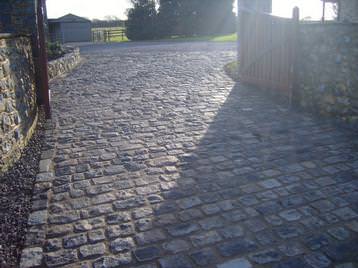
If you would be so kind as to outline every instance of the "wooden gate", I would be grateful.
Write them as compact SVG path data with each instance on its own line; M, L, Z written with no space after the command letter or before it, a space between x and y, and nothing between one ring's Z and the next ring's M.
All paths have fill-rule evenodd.
M239 11L240 20L239 45L240 81L262 88L277 91L289 97L291 101L295 79L295 59L298 30L299 16L299 9L295 8L293 14L293 19L289 19L272 16L268 14L253 12L246 10Z

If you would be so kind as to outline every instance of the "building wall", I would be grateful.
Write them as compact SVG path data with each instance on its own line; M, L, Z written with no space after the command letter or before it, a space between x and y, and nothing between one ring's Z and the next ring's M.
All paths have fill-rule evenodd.
M358 0L344 0L340 2L340 20L343 21L354 22L358 23Z
M91 41L91 23L89 22L84 22L86 23L80 22L69 23L65 22L67 23L61 23L61 30L63 33L63 41L64 43L71 42L87 42Z
M323 115L333 116L349 122L358 122L358 24L350 24L335 23L331 24L303 24L300 26L301 34L299 40L298 70L299 74L298 83L298 98L301 105Z
M49 26L49 41L52 42L58 42L62 43L62 36L61 32L60 25L59 23L51 23L50 21Z
M34 68L32 58L31 45L30 38L26 37L16 37L9 34L0 34L0 174L7 169L15 161L19 158L22 150L31 136L37 119L37 112L36 97L34 75Z

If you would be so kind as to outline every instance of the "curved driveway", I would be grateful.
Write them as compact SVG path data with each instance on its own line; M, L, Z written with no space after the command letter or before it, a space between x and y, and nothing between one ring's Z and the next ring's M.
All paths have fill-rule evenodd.
M290 111L284 103L279 104L263 93L237 85L225 75L222 69L225 63L233 60L236 54L234 44L197 43L155 43L90 46L83 48L85 62L66 78L56 80L52 84L54 118L57 123L56 133L55 178L51 194L45 247L45 261L47 266L74 267L158 267L169 268L204 267L237 268L260 267L333 267L337 264L357 261L358 203L358 141L353 132L338 129L327 123L317 121L309 116Z

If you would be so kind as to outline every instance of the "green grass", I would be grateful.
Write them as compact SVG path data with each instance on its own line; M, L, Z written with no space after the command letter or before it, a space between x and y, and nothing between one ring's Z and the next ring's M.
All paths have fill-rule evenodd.
M126 28L124 27L101 27L99 28L92 28L92 31L105 30L121 30Z
M126 28L122 27L104 27L102 28L92 28L92 32L108 30L123 30ZM111 42L128 42L129 40L124 34L123 40L121 36L116 37L112 37L110 41Z
M130 41L125 35L122 40L122 37L113 37L111 38L111 42L126 42Z
M232 34L219 36L216 36L211 39L211 41L218 42L234 42L238 40L238 37L236 33Z
M237 34L235 33L233 34L224 35L220 35L200 36L185 37L179 36L172 36L171 38L167 38L159 40L160 41L202 41L221 42L232 42L237 41Z
M158 40L152 40L155 41L182 41L180 42L187 41L200 41L221 42L233 42L237 41L237 35L238 34L234 33L233 34L221 35L200 36L183 37L181 36L173 36L169 38L166 38ZM106 30L121 30L126 28L120 27L109 27L107 28L92 28L93 32L97 31ZM126 42L130 41L125 35L122 41L122 37L113 37L111 38L111 42Z

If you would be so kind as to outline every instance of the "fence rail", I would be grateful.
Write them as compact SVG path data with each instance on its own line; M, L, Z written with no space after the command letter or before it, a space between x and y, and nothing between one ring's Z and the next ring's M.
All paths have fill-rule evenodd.
M278 91L292 98L293 89L295 81L295 60L298 30L299 12L297 8L294 11L293 19L289 19L281 18L262 13L252 12L246 10L240 11L240 47L239 45L240 77L241 81L259 87Z
M122 41L124 41L126 37L125 29L97 29L92 31L92 41L95 42L109 42L113 41L113 38L121 38Z

